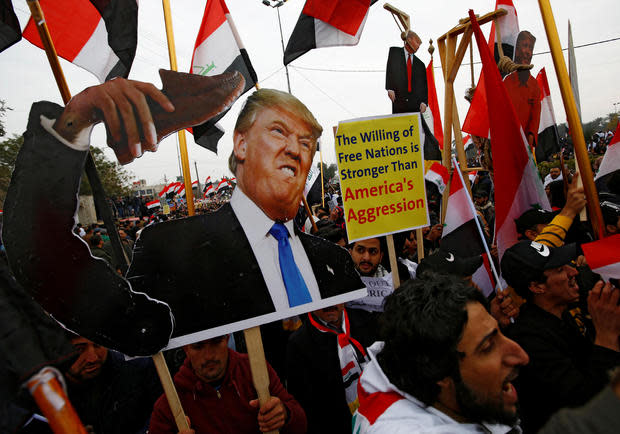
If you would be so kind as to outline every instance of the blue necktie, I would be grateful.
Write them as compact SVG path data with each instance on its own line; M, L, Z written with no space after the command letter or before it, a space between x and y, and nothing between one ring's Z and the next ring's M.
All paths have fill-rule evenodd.
M293 253L290 245L288 239L289 234L287 229L282 223L274 223L269 232L278 242L278 252L280 268L287 294L290 308L292 307L308 303L312 301L310 294L301 274L294 260Z

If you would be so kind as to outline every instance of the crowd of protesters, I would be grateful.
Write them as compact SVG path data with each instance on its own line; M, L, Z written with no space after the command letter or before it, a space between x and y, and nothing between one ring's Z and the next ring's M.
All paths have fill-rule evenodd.
M592 225L577 218L587 201L576 175L556 161L545 184L552 211L531 208L510 222L521 239L506 249L500 261L495 240L495 188L491 174L481 169L471 178L471 193L489 257L460 255L445 246L441 203L446 200L435 183L426 182L429 225L420 231L405 231L390 238L376 237L348 242L345 211L338 185L328 185L327 196L311 204L312 216L300 205L293 233L273 235L282 218L268 216L276 250L303 230L335 243L306 237L338 259L338 265L368 288L368 296L260 326L265 339L269 397L259 401L243 332L214 337L164 352L189 428L179 430L179 410L166 401L151 359L126 360L123 355L60 327L34 302L42 283L27 295L0 260L0 310L4 316L0 373L13 383L0 391L18 391L0 400L0 428L9 432L37 433L51 430L21 382L27 380L35 388L51 377L59 379L83 424L90 433L263 432L303 433L488 432L493 433L618 432L620 424L620 289L617 281L605 282L590 268L580 246L594 239ZM267 145L239 125L230 169L240 180L236 204L259 205L245 194L256 193L265 209L277 202L268 182L252 193L257 168L270 165L258 158L281 146L292 162L276 167L281 185L298 176L291 191L301 193L316 148L307 138L310 121L301 122L294 110L284 116L301 145L279 138L292 131L282 125L280 111L266 105L247 128L265 124L275 139ZM128 282L87 253L75 270L55 269L55 257L44 264L44 279L80 281L80 292L67 295L60 290L46 305L53 309L70 297L83 298L90 286L114 292L115 285L135 285L152 274L139 272ZM175 210L142 213L145 199L136 198L117 215L119 236L126 256L140 251L156 230L141 232L145 226L185 216L182 204L175 200ZM620 234L620 169L598 182L605 236ZM99 223L75 229L94 255L118 269L121 263L110 247L109 234ZM124 305L99 317L98 304L83 299L75 321L119 334L113 315L131 317ZM476 274L487 265L500 269L508 287L485 293ZM88 261L103 265L111 287L96 287L92 275L78 267ZM17 182L12 191L13 220L41 217L37 212L19 214L15 198L29 184ZM186 258L170 257L163 261L156 255L145 257L160 267L184 266ZM199 201L198 212L215 213L225 199ZM153 284L169 285L172 291L187 290L157 268L163 278ZM285 222L291 219L298 206L299 194L290 194ZM6 233L18 257L19 239L31 237L29 233ZM213 236L195 248L210 249L220 226L208 228ZM224 258L227 265L252 252L238 250ZM123 80L114 80L88 91L114 90ZM23 160L41 158L28 142ZM64 408L59 393L51 393L53 410ZM78 93L60 117L80 107ZM18 261L11 264L15 275L23 271L29 264ZM206 280L217 277L189 268L187 272ZM50 145L68 146L49 132ZM167 245L156 250L160 256L173 256ZM56 247L35 240L36 249L52 249ZM75 257L82 244L70 236ZM61 148L65 157L74 158L77 150ZM26 261L44 262L33 251ZM180 239L199 235L189 231L177 234ZM288 100L293 97L283 92L266 90ZM340 273L327 264L323 275ZM89 117L77 117L54 133L77 122ZM475 244L480 238L465 238L464 244ZM303 175L297 161L303 159L306 164ZM390 258L392 240L397 258ZM50 365L33 375L33 368Z
M406 426L409 432L424 432L430 426L442 426L445 432L469 432L467 426L503 433L518 427L526 432L590 432L589 424L603 423L603 429L618 428L618 419L608 414L620 404L620 375L608 376L620 363L618 343L620 329L619 290L611 283L603 284L587 265L578 245L593 239L591 226L574 218L584 206L583 190L574 184L572 171L566 170L569 189L556 188L563 180L556 174L546 187L554 211L530 210L514 221L521 241L507 251L500 265L494 240L494 187L490 174L480 169L471 180L471 194L493 258L509 285L505 292L483 296L471 278L483 259L459 257L442 248L441 197L435 185L427 182L430 224L422 230L423 259L418 258L418 241L414 230L394 235L401 287L381 309L372 311L353 303L325 308L282 323L281 330L288 338L287 349L267 353L272 399L269 410L258 412L242 333L212 339L166 352L166 358L192 427L208 427L216 432L256 432L277 427L283 432L350 433L352 422L357 432L394 432ZM67 332L79 356L59 366L67 381L68 394L84 424L94 433L178 432L150 360L125 361L118 353ZM383 236L348 244L342 200L338 184L329 184L322 202L311 204L313 216L309 217L302 206L295 220L298 227L347 248L361 276L380 279L392 272ZM166 216L159 210L139 219L118 219L117 226L123 247L129 256L141 230L147 225L185 216L185 206L179 206ZM601 200L606 234L620 233L620 171L604 184ZM89 244L92 254L115 264L107 230L101 224L77 225L74 232ZM474 319L489 327L491 337L470 355L464 342ZM228 200L228 196L196 202L196 213L211 213ZM31 418L21 432L48 432L44 423ZM504 371L494 373L494 365L475 358L500 357L497 363ZM466 359L477 369L487 369L474 376L464 368ZM464 308L471 319L452 324ZM435 330L441 320L450 328L440 332ZM420 413L427 417L428 426L420 425ZM424 365L419 358L426 357L435 367ZM343 362L350 368L349 376L343 376ZM515 401L518 393L520 409L518 420ZM392 403L402 399L401 410ZM547 247L546 256L535 251ZM403 327L412 329L403 335Z

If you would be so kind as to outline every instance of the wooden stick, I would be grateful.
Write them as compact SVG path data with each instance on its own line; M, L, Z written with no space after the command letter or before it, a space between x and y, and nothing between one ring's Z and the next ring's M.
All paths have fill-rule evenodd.
M315 221L313 217L313 214L308 204L306 197L302 195L302 200L304 208L310 220L312 227L313 234L314 233L318 232L318 228Z
M182 407L170 373L162 352L152 355L152 358L154 363L167 399L178 430L181 431L190 429Z
M469 26L469 17L459 20L459 24L438 38L438 41L445 39L449 36L457 36L465 31L466 27ZM480 26L499 17L506 15L507 11L503 9L498 9L482 16L477 20Z
M539 5L549 44L555 69L559 84L570 132L575 150L575 154L587 201L587 205L595 237L599 239L603 238L603 222L601 209L585 142L581 123L577 109L564 58L549 0L539 0Z
M178 130L179 147L181 159L182 171L185 187L187 207L189 216L195 215L191 176L188 153L185 133L185 129ZM162 4L163 8L169 55L171 70L178 71L177 64L175 46L172 22L170 8L170 4L169 0L162 0Z
M129 262L122 245L110 208L106 199L106 194L96 168L94 160L90 151L87 156L84 169L92 189L93 197L96 204L102 217L110 239L113 255L119 264L123 272L127 269ZM59 60L41 8L38 0L28 0L27 2L31 12L33 20L37 25L37 30L43 45L57 85L65 106L71 98L71 94Z
M261 337L260 328L258 326L244 330L244 334L254 387L256 389L260 406L264 405L270 398L269 384L270 384L266 361ZM270 433L276 433L279 431L273 431Z
M319 147L320 161L320 165L321 185L321 189L322 195L321 199L322 203L322 206L325 207L325 198L324 183L323 164L322 151L321 147ZM335 135L335 131L334 129L334 133Z
M422 228L420 228L416 229L417 252L417 254L418 264L424 257L423 235L423 231Z
M390 234L386 236L389 257L390 267L392 271L392 275L393 287L395 291L400 285L400 280L398 272L398 263L394 246L393 235Z

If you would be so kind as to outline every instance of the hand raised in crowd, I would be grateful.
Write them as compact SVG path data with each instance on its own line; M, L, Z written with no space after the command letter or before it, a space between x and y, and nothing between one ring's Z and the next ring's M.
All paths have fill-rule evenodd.
M258 417L259 428L263 433L280 429L286 422L288 412L281 400L277 397L271 396L267 402L264 405L260 406ZM253 407L258 407L259 403L258 399L254 399L248 403Z
M516 318L519 313L519 308L509 294L499 291L496 296L492 299L490 304L491 314L497 321L503 329L511 323L511 318Z
M167 112L173 112L175 108L167 97L152 84L120 78L116 78L97 86L90 87L76 95L69 101L62 114L54 125L54 129L69 142L79 140L86 142L90 133L90 129L96 124L103 121L113 142L118 143L128 143L128 146L117 146L113 148L120 163L125 164L142 155L143 151L148 150L155 151L157 146L157 135L150 109L147 104L147 97L151 98Z
M620 352L619 342L620 330L620 307L618 303L620 299L620 290L609 283L598 281L588 295L587 301L588 305L588 309L592 319L596 333L595 344L601 346Z
M561 209L560 215L563 215L572 219L578 214L579 214L586 204L586 198L583 187L578 186L579 173L577 171L572 179L567 192L566 203L562 210Z

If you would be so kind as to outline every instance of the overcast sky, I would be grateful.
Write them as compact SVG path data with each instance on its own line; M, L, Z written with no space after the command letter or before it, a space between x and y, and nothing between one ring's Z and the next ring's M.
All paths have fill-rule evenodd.
M315 49L294 61L289 69L292 92L310 108L326 130L322 140L323 158L326 163L336 162L331 128L341 120L391 113L391 107L384 88L385 68L389 46L401 45L398 29L390 13L383 9L381 0L372 7L359 44L353 47ZM43 51L23 40L0 54L0 97L14 110L7 113L5 121L9 134L21 134L25 128L31 102L38 100L48 100L63 104ZM285 90L287 86L276 10L263 5L261 0L227 0L226 2L257 73L260 86ZM576 49L576 55L583 120L588 121L615 111L614 103L620 103L620 40ZM571 19L574 45L578 46L619 37L620 10L616 0L551 0L552 6L562 46L567 46L567 21ZM427 65L429 61L428 40L438 38L465 17L470 7L479 15L492 11L496 0L441 0L429 1L391 0L391 4L410 14L412 27L424 40L417 56ZM130 78L160 84L157 70L169 67L162 6L158 0L141 0L140 5L138 47ZM194 144L191 135L187 136L192 179L196 179L195 161L202 181L209 175L213 178L228 175L227 160L232 148L231 132L244 97L238 100L221 123L227 134L220 140L218 156ZM188 72L195 39L204 10L205 0L171 0L174 31L179 69ZM156 154L148 153L127 167L137 179L146 179L148 183L163 183L165 175L169 181L180 175L175 135L164 140ZM530 30L537 38L535 54L549 50L538 4L536 0L514 0L521 30ZM566 118L550 53L533 56L534 77L543 66L547 70L557 122L564 122ZM93 75L67 62L61 61L72 94L99 82ZM304 0L289 0L280 9L285 46L303 7ZM457 76L455 90L461 124L469 107L463 96L471 81L470 67L464 65ZM25 1L13 0L14 6L23 28L30 16ZM98 126L93 135L92 145L105 144L104 127ZM437 79L437 90L443 118L444 85ZM487 38L491 25L485 25L482 31ZM474 62L480 60L474 43ZM480 65L475 65L475 81L480 71ZM106 154L114 159L113 151L107 149ZM435 65L441 64L436 50ZM435 69L436 77L441 77L441 69ZM463 63L470 62L468 52Z

